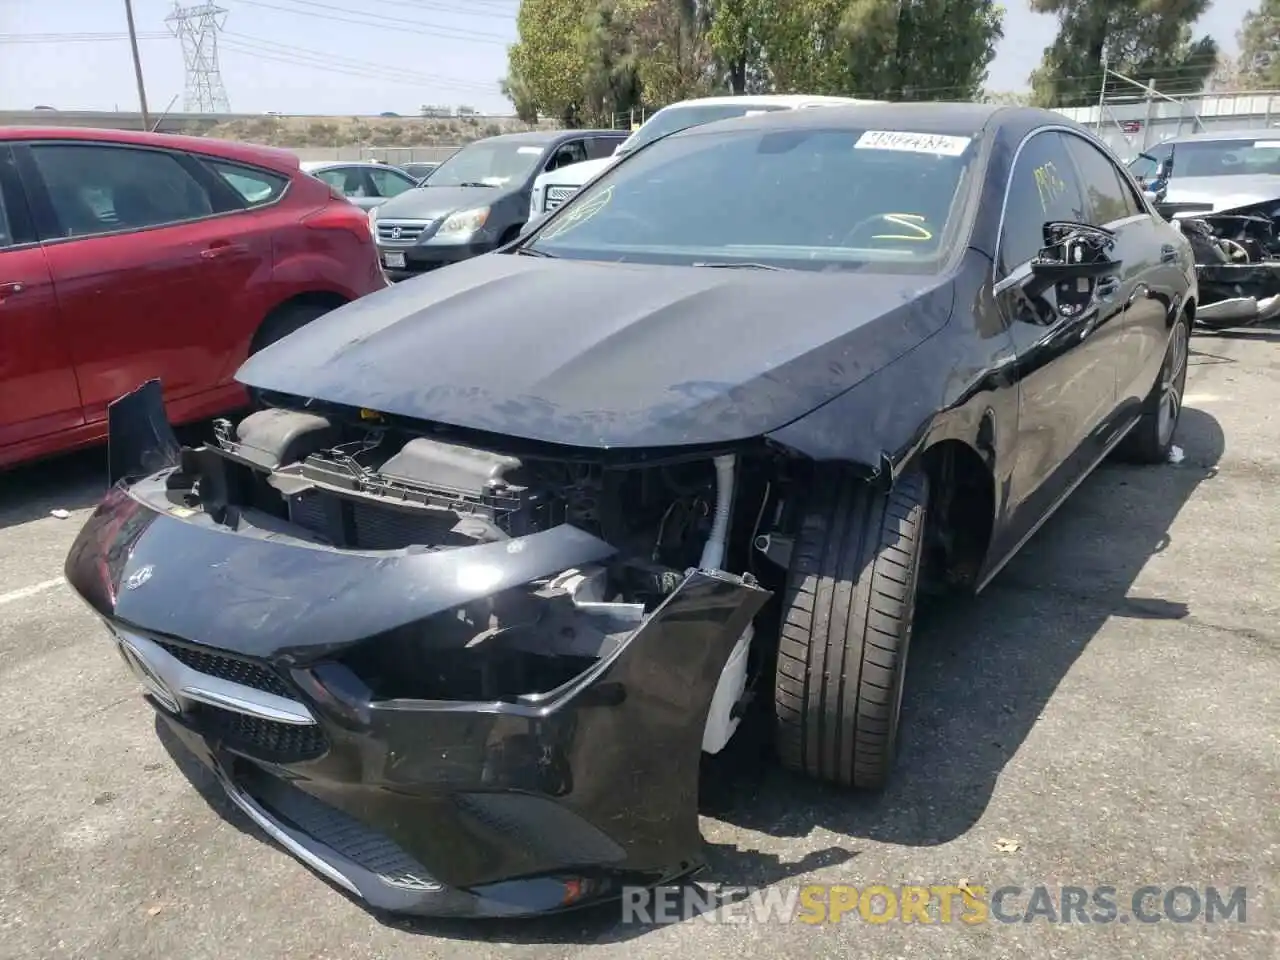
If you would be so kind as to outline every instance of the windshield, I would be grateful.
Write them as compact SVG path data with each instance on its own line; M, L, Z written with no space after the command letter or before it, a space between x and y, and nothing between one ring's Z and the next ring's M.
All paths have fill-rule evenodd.
M956 231L975 148L969 138L882 131L813 129L772 131L752 130L697 131L661 141L612 168L590 188L563 205L524 247L529 252L569 258L695 265L708 262L816 270L858 268L872 263L890 265L895 272L935 272L957 244L948 240Z
M1237 175L1280 175L1280 136L1270 139L1240 139L1209 141L1192 141L1163 145L1158 155L1154 150L1148 152L1158 160L1165 159L1171 146L1174 159L1173 177L1215 177ZM1136 175L1149 177L1155 172L1156 164L1140 156L1130 167Z
M543 146L517 142L479 141L456 152L432 171L425 187L451 187L472 184L503 186L513 182L523 183L537 166L545 151Z
M637 149L659 138L680 130L720 120L744 116L748 114L785 110L790 108L779 104L763 105L746 103L680 106L672 106L659 111L621 144L615 153L620 156Z

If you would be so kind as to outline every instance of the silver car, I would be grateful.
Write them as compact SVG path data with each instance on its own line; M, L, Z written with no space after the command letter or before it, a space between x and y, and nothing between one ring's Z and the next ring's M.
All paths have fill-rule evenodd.
M1152 195L1161 211L1178 222L1191 241L1195 253L1202 303L1195 318L1200 325L1217 328L1243 325L1280 317L1280 129L1258 128L1210 132L1174 138L1142 152L1128 167Z
M301 163L301 169L339 191L352 203L366 210L379 206L387 200L417 186L419 182L407 173L392 165L370 161L311 161Z

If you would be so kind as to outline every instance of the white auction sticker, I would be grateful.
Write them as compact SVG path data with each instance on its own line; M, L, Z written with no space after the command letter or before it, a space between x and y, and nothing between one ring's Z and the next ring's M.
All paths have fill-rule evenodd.
M971 138L945 135L913 132L869 130L863 133L855 145L855 149L872 149L927 153L950 156L961 156L971 142Z

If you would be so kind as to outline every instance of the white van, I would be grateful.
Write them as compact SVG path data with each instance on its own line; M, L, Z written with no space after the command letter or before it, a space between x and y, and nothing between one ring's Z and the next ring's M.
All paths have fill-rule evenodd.
M555 209L585 184L627 153L660 137L692 126L762 112L825 106L864 104L878 102L844 97L811 95L741 95L692 99L675 103L663 108L654 114L616 149L612 156L568 165L538 176L533 185L528 221L532 220Z

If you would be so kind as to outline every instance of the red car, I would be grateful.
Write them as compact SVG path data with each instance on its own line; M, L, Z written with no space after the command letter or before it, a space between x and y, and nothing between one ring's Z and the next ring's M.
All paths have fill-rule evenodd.
M232 376L249 354L341 304L386 286L365 213L299 169L299 159L286 151L218 140L109 130L0 127L0 468L105 439L107 404L151 378L162 380L169 416L177 423L206 419L245 404L248 396Z

